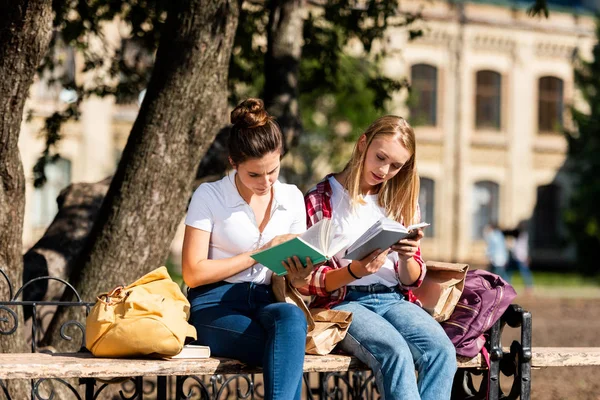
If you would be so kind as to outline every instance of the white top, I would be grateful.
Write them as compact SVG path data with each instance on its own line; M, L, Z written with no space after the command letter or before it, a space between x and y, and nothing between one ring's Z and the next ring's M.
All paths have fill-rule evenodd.
M332 218L336 226L336 234L341 234L346 236L346 247L350 245L357 239L372 225L380 219L387 216L385 209L378 205L377 195L368 195L363 197L366 204L360 204L353 208L351 204L350 197L345 188L331 175L329 179L332 191ZM370 285L378 283L390 287L398 285L398 281L394 267L395 263L399 261L397 253L391 250L388 255L385 263L378 272L361 278L348 284L354 286ZM343 259L345 248L335 256L342 266L347 266L352 261Z
M235 184L235 170L219 181L201 184L194 193L188 209L185 224L204 231L211 232L208 253L208 259L220 259L232 257L248 251L256 250L276 236L291 233L303 233L306 229L306 216L303 196L301 192L295 185L285 184L276 181L273 187L274 196L271 208L271 217L264 230L260 234L253 210L240 195ZM259 284L270 284L272 272L260 264L254 266L226 279L229 283L252 282Z

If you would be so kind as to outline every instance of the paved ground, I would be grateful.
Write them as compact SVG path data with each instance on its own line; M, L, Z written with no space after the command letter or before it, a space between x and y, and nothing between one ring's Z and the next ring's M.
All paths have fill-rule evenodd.
M585 298L574 298L576 291L571 290L563 292L557 292L553 298L550 291L539 291L535 295L527 297L519 297L515 302L532 312L533 322L533 346L572 347L600 347L600 289L585 292ZM549 368L532 371L532 400L600 400L600 367L571 367L569 368ZM503 346L511 345L512 337L516 337L516 333L505 331Z

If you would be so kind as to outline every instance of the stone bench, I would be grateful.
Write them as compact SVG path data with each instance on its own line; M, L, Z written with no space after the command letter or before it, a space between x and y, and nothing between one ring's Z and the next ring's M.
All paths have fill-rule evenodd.
M172 376L261 373L260 368L249 367L239 361L221 358L156 360L157 359L131 359L97 358L87 353L64 354L26 353L0 354L0 379L86 378L118 378L138 376ZM366 366L357 359L350 356L333 354L324 356L312 355L305 355L304 372L342 372L356 370L367 370ZM480 355L472 359L461 358L458 363L458 368L486 368Z
M53 381L68 386L69 398L79 398L69 393L78 392L77 383L69 380L77 377L79 384L85 386L85 399L96 399L108 382L119 383L132 380L138 388L133 396L127 398L143 398L136 393L142 393L144 384L149 382L149 377L156 377L156 398L159 400L187 398L188 389L184 389L184 383L190 377L200 389L202 399L224 399L232 389L223 389L232 378L247 382L241 386L257 386L253 378L242 378L254 374L261 374L261 368L250 367L238 361L224 358L160 360L156 359L131 359L97 358L88 353L49 354L43 353L15 353L11 354L0 354L0 382L15 379L25 379L34 382L32 398L47 398L52 397L41 394L40 386L46 381ZM367 376L368 368L354 357L343 355L330 355L322 356L306 355L304 365L306 393L310 400L316 393L320 399L329 398L326 392L339 391L333 398L363 398L369 390L374 390L371 374ZM458 363L459 368L485 369L485 363L480 355L472 359L461 358ZM310 373L319 373L319 388L313 389L310 384ZM340 379L346 381L346 388L338 388ZM201 383L201 377L210 377L207 384ZM351 379L342 375L352 371L354 375ZM167 396L167 386L175 397ZM168 377L176 377L174 382L168 382ZM327 380L333 381L329 390Z
M239 361L221 358L157 360L153 359L131 359L97 358L87 353L64 354L28 353L0 354L0 379L89 378L117 378L137 376L169 376L260 373L260 369L247 366ZM532 349L531 368L586 366L600 366L600 348L541 347ZM345 355L330 354L325 356L305 355L304 372L340 372L368 369L358 359ZM457 367L485 369L486 365L481 355L472 358L458 357ZM510 348L503 348L504 355L510 353Z
M144 377L158 377L158 384L157 399L166 399L166 377L173 376L179 377L236 374L253 374L261 372L259 368L249 367L238 361L220 358L160 360L150 359L131 359L97 358L88 353L63 354L30 353L0 354L0 380L21 379L36 380L80 378L81 383L86 385L86 399L96 398L95 379L109 380L121 378ZM531 350L531 368L586 366L600 366L600 348L539 347ZM333 354L324 356L306 355L304 366L304 373L324 373L356 371L366 371L367 367L354 357ZM457 364L458 368L484 370L488 369L485 361L479 355L471 359L459 357ZM503 348L503 357L510 358L511 348ZM529 398L529 393L523 393L521 399ZM184 383L182 378L177 385Z
M4 384L7 380L22 379L30 380L33 384L31 398L49 398L51 395L40 395L38 389L49 380L58 384L67 384L73 398L83 398L74 394L79 392L75 378L85 386L85 398L95 398L106 385L97 385L105 380L130 381L135 382L135 393L142 397L146 383L155 384L158 399L167 399L167 388L176 388L176 398L187 398L183 391L184 382L197 382L204 397L214 399L231 390L222 388L234 380L238 380L251 389L248 393L254 397L260 384L260 376L254 384L254 374L260 373L260 369L249 367L237 361L215 358L196 360L185 359L169 360L154 360L100 359L84 353L66 354L40 354L36 341L32 341L30 354L0 354L0 393L7 392ZM512 385L509 398L529 399L530 392L532 359L536 366L550 366L550 358L554 364L584 362L586 358L584 349L574 355L561 348L544 353L531 351L531 314L517 305L512 305L488 332L489 369L481 356L470 359L459 358L457 367L463 374L457 374L453 399L465 398L465 390L480 397L489 393L489 398L493 400L501 398L500 379L502 375L512 378ZM368 390L370 396L375 392L372 374L364 365L352 357L340 355L306 356L304 367L307 399L320 398L364 398ZM34 317L40 314L40 309L46 305L77 308L85 312L94 304L82 301L78 294L76 302L34 302L16 300L22 288L8 301L0 301L0 309L8 310L18 307L32 307ZM509 348L502 348L501 337L505 326L520 329L520 340L514 341ZM483 374L485 384L475 389L472 384L456 384L457 379L467 382L472 374ZM37 337L36 330L42 330L40 318L34 318L35 322L31 324L31 337ZM16 319L15 324L6 328L7 335L17 332ZM81 329L81 337L85 339L85 327L80 324L74 324ZM587 356L588 363L595 357ZM313 386L318 375L317 388ZM73 321L64 323L61 329Z

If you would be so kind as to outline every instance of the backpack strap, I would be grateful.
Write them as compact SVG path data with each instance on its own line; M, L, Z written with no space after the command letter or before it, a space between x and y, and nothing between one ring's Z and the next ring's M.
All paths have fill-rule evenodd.
M481 350L481 353L484 359L488 372L487 384L486 393L486 399L489 399L489 394L490 390L491 380L490 366L491 366L489 353L486 347L484 345ZM483 338L483 335L482 335L479 339Z

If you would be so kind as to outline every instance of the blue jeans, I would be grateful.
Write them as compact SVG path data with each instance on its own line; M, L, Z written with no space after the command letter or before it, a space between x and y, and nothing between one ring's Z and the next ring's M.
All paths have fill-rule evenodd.
M506 265L501 266L497 266L493 264L490 264L489 269L488 267L489 271L490 272L499 276L500 277L508 283L510 283L510 276L508 275Z
M350 286L344 301L333 308L353 312L353 319L346 337L338 346L341 350L355 356L368 365L374 371L376 384L383 399L420 399L437 400L450 399L452 385L457 366L455 349L442 327L428 313L418 306L405 300L402 294L395 288L375 284L370 286L354 287ZM418 372L418 379L415 379L415 367Z
M289 400L301 398L302 378L307 328L306 318L300 308L292 304L275 302L270 286L251 283L235 283L220 282L192 289L187 293L191 306L191 322L197 330L198 343L210 346L212 355L236 359L250 365L262 367L265 387L265 399Z
M526 288L533 288L533 277L530 269L528 265L521 261L515 258L511 257L508 264L507 270L507 274L511 280L517 270L523 279L524 284Z

